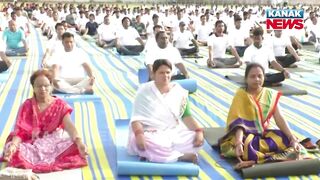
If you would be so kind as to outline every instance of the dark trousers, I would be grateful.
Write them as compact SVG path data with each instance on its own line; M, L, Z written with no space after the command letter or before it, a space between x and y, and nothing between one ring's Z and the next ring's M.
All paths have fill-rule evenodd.
M178 49L181 55L182 56L191 55L197 53L199 51L198 48L199 47L193 47L189 49L184 49L180 48Z
M240 57L243 57L245 51L248 46L237 46L235 47L237 52Z
M272 86L274 84L279 83L285 80L285 77L283 72L279 73L272 74L268 73L265 76L265 78L263 86L268 87L268 86Z
M293 55L289 54L285 56L277 56L275 57L278 63L283 67L288 67L292 64L296 62L296 61Z
M8 68L8 66L5 61L0 60L0 73L7 70Z
M144 47L145 46L139 45L134 45L132 46L122 46L119 48L117 48L117 52L121 55L138 55L143 51Z

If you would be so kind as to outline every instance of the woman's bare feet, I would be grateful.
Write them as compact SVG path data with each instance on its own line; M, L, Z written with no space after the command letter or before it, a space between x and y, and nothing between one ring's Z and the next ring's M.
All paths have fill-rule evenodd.
M238 163L234 166L235 171L236 170L242 170L240 169L251 167L255 164L257 163L254 161L242 161Z
M192 153L185 153L184 155L178 158L178 161L189 162L191 162L195 164L198 164L198 158L196 154Z

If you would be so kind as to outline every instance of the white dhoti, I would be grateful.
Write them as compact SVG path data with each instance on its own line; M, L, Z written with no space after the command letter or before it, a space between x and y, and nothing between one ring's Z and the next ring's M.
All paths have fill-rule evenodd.
M57 82L58 87L55 87L55 91L56 90L63 93L78 94L83 94L87 88L88 88L91 86L90 83L90 78L86 77L84 78L59 78Z

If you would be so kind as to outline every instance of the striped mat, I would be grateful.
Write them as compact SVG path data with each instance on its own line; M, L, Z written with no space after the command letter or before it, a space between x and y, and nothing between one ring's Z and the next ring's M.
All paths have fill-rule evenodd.
M231 166L206 144L200 152L200 172L199 177L187 177L181 176L177 177L153 176L117 176L116 168L115 135L115 126L114 119L128 119L131 113L133 100L138 86L137 70L143 67L144 55L136 56L119 56L114 49L106 50L96 47L94 43L84 41L77 37L77 46L85 50L90 60L96 79L94 90L97 95L101 97L101 101L74 102L70 104L74 109L72 116L76 127L89 149L89 166L80 169L81 173L77 171L73 174L83 179L175 179L183 180L188 179L241 179L240 174L236 173ZM185 62L191 77L198 81L198 91L190 96L192 115L204 127L219 127L224 126L230 104L238 85L226 79L224 75L235 73L244 73L244 69L209 69L205 67L206 58L197 59L198 63L193 58L187 58ZM10 76L6 83L0 83L0 112L1 116L0 131L1 135L0 148L3 149L5 139L13 127L18 108L25 99L32 96L32 89L29 82L30 74L40 67L41 58L47 42L41 35L38 29L33 29L29 37L30 51L27 57L15 58L9 72ZM319 107L320 101L320 85L311 81L306 81L294 72L291 79L285 80L288 84L308 91L308 95L300 96L290 96L282 97L280 105L284 116L294 133L300 138L310 137L314 141L319 140L320 124ZM320 67L317 63L317 54L309 51L302 51L305 59L299 66L307 69L314 69L316 74L320 72ZM264 179L318 179L318 176L293 177L276 178L272 177ZM201 48L200 55L207 57L207 49ZM275 123L271 123L274 128ZM2 163L2 168L6 165ZM51 174L56 177L56 174Z

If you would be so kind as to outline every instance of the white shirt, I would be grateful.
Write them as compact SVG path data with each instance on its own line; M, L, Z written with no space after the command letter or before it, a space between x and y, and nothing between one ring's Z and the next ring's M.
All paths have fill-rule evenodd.
M286 55L285 50L286 47L291 45L291 43L289 37L287 37L283 35L282 34L280 38L278 38L274 36L272 37L273 43L273 51L275 56L284 56Z
M26 32L27 25L26 25L28 22L27 18L23 16L18 16L17 15L16 20L17 27L22 27L25 32Z
M145 64L149 65L153 65L154 61L158 59L166 59L172 63L172 74L175 75L177 74L177 70L175 66L175 64L182 63L182 58L177 48L173 47L171 44L167 44L169 45L164 49L161 49L158 45L148 50L145 56Z
M230 44L234 46L245 46L244 42L246 38L250 37L249 32L250 31L246 32L245 29L242 28L238 29L234 28L228 32L231 32L228 35L230 39Z
M74 49L70 52L68 52L64 51L59 53L55 53L54 59L55 63L56 64L60 65L61 69L60 70L59 78L65 79L68 78L83 78L87 76L87 75L83 67L83 64L88 62L88 57L86 53L81 49L74 47Z
M128 26L128 29L121 28L121 31L120 29L118 34L117 32L117 37L119 38L120 44L121 45L139 45L139 42L135 39L139 37L140 37L140 36L137 30L130 26L129 28Z
M243 58L244 62L254 63L258 63L259 64L264 68L266 74L267 73L269 72L269 62L271 62L275 60L275 58L272 49L262 45L262 47L258 49L252 44L245 50Z
M102 40L107 41L108 41L112 40L116 38L116 29L113 25L109 24L110 25L102 24L98 27L97 31Z
M204 24L206 25L202 25L201 23L197 25L196 28L197 40L204 41L208 41L209 35L213 30L212 30L211 26L207 23Z
M225 34L224 33L222 37L216 37L216 36L214 33L211 37L210 39L209 37L208 44L209 48L211 48L213 56L213 58L225 58L225 54L227 47L231 46L230 45L230 42L227 35Z
M175 32L173 36L173 41L175 41L175 47L178 48L185 49L189 49L192 48L188 45L192 44L192 41L190 40L194 39L194 38L191 32L187 30L184 30L183 34L180 30L176 32Z

